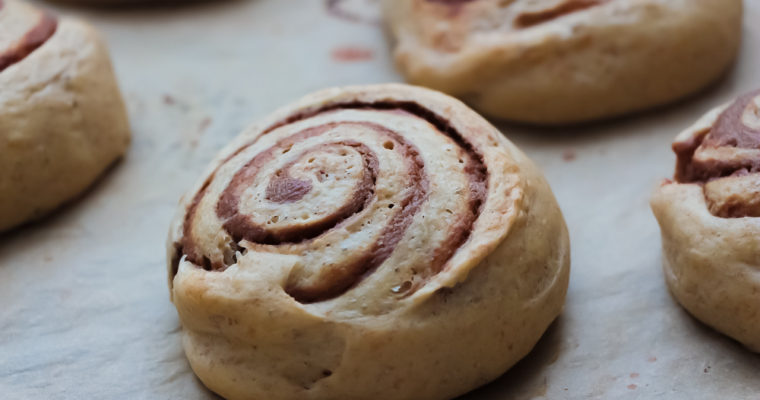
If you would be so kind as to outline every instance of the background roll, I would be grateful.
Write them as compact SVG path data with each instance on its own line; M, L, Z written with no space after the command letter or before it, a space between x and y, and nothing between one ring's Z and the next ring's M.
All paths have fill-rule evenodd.
M111 164L124 154L129 143L130 134L125 106L115 79L107 49L95 30L86 23L71 18L61 18L17 0L1 0L0 5L0 92L0 221L0 232L45 215L62 204L75 198L94 182Z
M490 0L450 1L424 0L383 0L385 20L394 43L393 55L397 68L410 83L426 86L457 96L489 116L527 123L552 125L575 123L617 116L666 104L701 90L725 72L735 58L741 39L742 0L520 0L510 1Z

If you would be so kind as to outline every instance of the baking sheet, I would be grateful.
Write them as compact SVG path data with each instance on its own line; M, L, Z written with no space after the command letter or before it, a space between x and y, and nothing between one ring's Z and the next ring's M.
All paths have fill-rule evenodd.
M162 7L107 9L57 7L63 12L88 17L106 36L129 108L135 141L127 157L81 200L44 221L0 237L0 399L159 399L215 399L192 374L181 350L177 315L168 298L164 261L166 231L180 195L189 188L216 151L253 120L306 93L331 85L401 81L393 69L378 20L376 0L327 1L341 7L330 14L322 0L260 0L256 1L219 1ZM565 312L546 334L533 353L499 380L466 396L463 400L565 399L749 399L760 399L760 358L690 318L668 295L661 274L659 232L647 200L658 180L673 173L674 158L669 149L672 138L710 108L760 85L760 24L760 0L746 0L745 39L739 64L725 79L697 97L658 111L587 127L547 130L501 125L502 130L544 169L564 212L571 232L573 269Z

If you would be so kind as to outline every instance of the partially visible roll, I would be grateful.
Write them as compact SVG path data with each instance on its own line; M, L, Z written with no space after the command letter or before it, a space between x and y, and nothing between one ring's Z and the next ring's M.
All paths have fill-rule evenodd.
M0 127L0 232L45 215L62 204L75 198L96 180L108 166L124 154L129 142L129 130L126 110L114 76L106 48L94 29L81 21L65 18L60 19L47 12L17 0L0 0Z
M396 43L393 51L397 67L410 83L431 87L461 98L483 113L494 117L535 124L567 124L612 117L662 105L696 92L717 79L733 62L740 42L742 25L742 0L382 0L389 32Z
M252 126L225 148L184 200L169 237L169 279L172 297L184 329L183 345L193 370L209 388L229 399L450 399L498 377L528 353L562 309L568 283L569 245L565 223L547 182L529 159L485 120L458 101L439 93L403 85L379 85L333 89L313 94Z
M662 232L665 278L674 296L690 313L707 324L739 341L755 352L760 352L760 109L760 90L741 97L731 104L712 110L694 125L680 134L672 146L678 157L674 181L665 181L656 191L652 199L652 208L659 222Z

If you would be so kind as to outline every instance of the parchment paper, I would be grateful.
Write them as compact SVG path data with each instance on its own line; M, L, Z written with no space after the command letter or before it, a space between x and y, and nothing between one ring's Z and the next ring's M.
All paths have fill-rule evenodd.
M58 8L61 12L85 16L101 29L110 44L117 73L129 106L135 141L127 156L81 200L41 222L0 237L0 399L214 399L192 374L181 350L178 319L167 293L164 241L180 195L192 185L216 151L253 120L311 91L332 85L400 81L391 64L383 33L378 25L375 0L338 0L343 12L329 14L322 0L260 0L256 1L213 1L188 5L118 9ZM673 301L666 290L661 272L659 232L647 201L659 179L673 174L674 158L669 148L673 137L710 108L760 85L760 0L746 0L745 39L739 64L725 79L697 97L657 111L592 126L550 130L501 125L502 130L543 168L564 211L572 237L572 276L566 309L532 354L496 382L462 398L467 400L548 399L760 399L760 357L696 322Z

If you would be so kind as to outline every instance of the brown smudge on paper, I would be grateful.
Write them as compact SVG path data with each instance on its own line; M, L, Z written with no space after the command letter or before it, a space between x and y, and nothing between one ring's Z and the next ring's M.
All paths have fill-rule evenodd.
M562 156L563 161L567 162L571 162L577 159L577 154L575 150L571 149L567 149L563 151Z
M331 53L331 57L333 61L345 63L365 61L369 61L374 58L374 54L373 50L367 48L356 46L343 46L332 49Z
M211 124L212 122L212 118L207 116L206 115L199 123L198 127L199 133L203 134L208 128Z

